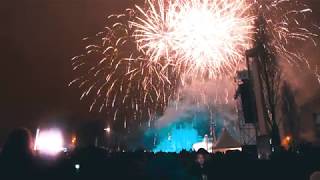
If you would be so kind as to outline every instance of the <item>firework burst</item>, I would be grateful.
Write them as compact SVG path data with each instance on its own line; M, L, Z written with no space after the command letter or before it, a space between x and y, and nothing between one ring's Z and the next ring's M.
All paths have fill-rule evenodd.
M143 52L150 58L150 62L166 61L167 64L173 64L180 72L183 69L184 74L205 75L211 78L224 74L229 71L234 72L235 67L239 64L243 56L243 51L249 47L251 34L253 33L253 23L254 17L248 14L249 5L243 0L196 0L186 1L180 0L163 2L163 0L153 1L147 1L147 8L143 9L137 6L138 13L136 18L131 23L134 29L134 35L139 49Z
M307 62L303 55L291 46L296 42L311 40L316 36L303 26L303 22L312 11L307 6L296 1L288 0L159 0L148 0L141 6L137 5L131 9L127 9L124 14L109 15L106 29L99 33L93 38L85 38L93 41L86 48L86 53L72 59L73 69L80 75L69 84L76 84L84 90L81 99L87 96L94 99L91 105L90 110L97 106L100 111L104 109L111 114L114 120L123 119L125 127L128 120L135 119L143 120L149 119L165 109L170 100L180 101L180 86L189 86L195 78L198 81L206 81L227 76L234 76L235 71L241 69L244 63L245 50L253 46L254 35L257 31L255 23L259 16L266 21L266 30L270 40L270 46L274 47L275 53L283 61L293 64L299 62ZM204 92L199 99L203 102L210 103Z

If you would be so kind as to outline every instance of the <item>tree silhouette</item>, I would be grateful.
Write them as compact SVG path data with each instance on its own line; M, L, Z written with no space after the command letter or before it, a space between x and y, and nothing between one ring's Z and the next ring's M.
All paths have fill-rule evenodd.
M259 16L256 22L256 33L254 37L254 48L249 50L246 52L248 57L254 57L258 74L258 77L253 77L259 80L262 99L263 99L264 116L266 124L266 128L270 135L272 139L272 145L275 147L280 145L280 141L279 128L280 118L278 118L277 109L281 95L280 91L282 80L282 75L279 62L276 56L276 52L273 48L272 41L268 38L267 25L263 16Z
M290 135L294 138L292 139L298 139L299 123L298 109L293 90L287 82L283 82L283 84L281 90L281 96L282 94L281 103L281 107L282 121L285 133Z

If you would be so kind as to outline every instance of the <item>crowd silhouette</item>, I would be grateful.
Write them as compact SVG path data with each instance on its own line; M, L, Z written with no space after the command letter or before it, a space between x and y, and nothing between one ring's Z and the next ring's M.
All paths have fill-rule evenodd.
M176 179L187 180L203 180L216 179L221 180L252 179L287 180L292 179L305 180L312 180L319 179L320 161L320 150L310 145L304 145L294 150L280 150L272 154L269 160L260 160L244 152L236 151L229 151L225 153L218 153L210 154L202 148L196 152L191 152L183 151L179 153L155 153L142 151L129 152L117 151L111 152L104 149L92 146L77 148L70 152L64 152L54 157L47 157L41 156L33 150L33 142L29 131L23 128L19 128L11 132L6 141L2 149L0 157L0 179L91 179L129 179L172 180Z

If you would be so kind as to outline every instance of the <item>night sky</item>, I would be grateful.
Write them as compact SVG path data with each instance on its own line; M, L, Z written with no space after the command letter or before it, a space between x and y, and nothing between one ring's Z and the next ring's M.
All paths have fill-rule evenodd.
M71 126L75 126L81 122L96 119L102 121L106 119L105 114L96 112L88 113L89 102L83 101L79 101L81 91L75 87L68 87L68 83L74 78L70 61L70 58L83 52L84 43L80 40L85 36L92 35L103 29L105 20L107 16L113 13L119 13L133 3L126 0L7 0L1 2L0 9L0 35L1 63L0 80L1 84L0 93L0 147L9 131L16 127L27 127L34 131L37 126L49 122ZM314 10L314 20L320 25L320 2L317 0L308 0ZM318 87L314 79L310 79L310 75L303 77L311 81L313 91L316 92ZM320 57L319 52L309 55L314 61Z

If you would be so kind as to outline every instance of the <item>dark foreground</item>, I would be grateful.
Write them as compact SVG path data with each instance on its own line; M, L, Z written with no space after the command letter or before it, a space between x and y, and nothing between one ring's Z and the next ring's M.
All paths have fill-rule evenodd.
M217 153L215 154L182 152L178 154L174 153L160 153L156 154L144 152L126 152L108 153L102 149L91 147L78 149L70 153L64 153L52 158L35 155L31 157L11 157L1 156L0 179L21 179L25 180L32 179L87 179L91 180L96 179L115 179L138 180L142 179L159 180L179 179L184 180L212 179L225 180L229 179L236 180L242 180L251 179L258 180L262 179L275 180L287 180L296 179L300 180L309 179L311 174L315 171L320 170L320 165L319 161L320 153L319 149L307 148L296 153L285 151L275 153L271 156L271 160L258 160L251 156L242 152L235 151L225 154Z

